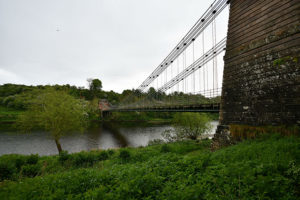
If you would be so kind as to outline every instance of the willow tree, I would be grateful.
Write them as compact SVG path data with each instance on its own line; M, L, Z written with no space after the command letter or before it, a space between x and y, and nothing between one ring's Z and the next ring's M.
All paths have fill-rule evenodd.
M47 90L36 97L26 111L21 115L19 117L17 121L17 127L24 132L30 132L34 129L40 129L44 130L49 131L57 146L58 152L62 152L62 148L59 140L63 136L71 133L75 131L79 131L83 132L87 125L87 118L86 105L84 101L79 99L76 99L63 91Z

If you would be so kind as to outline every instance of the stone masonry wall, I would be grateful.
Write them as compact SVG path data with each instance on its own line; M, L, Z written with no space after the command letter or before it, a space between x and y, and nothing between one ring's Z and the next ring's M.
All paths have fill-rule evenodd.
M243 124L255 126L260 125L283 125L300 124L300 15L300 0L231 0L228 32L226 52L224 59L225 64L223 78L223 86L221 102L220 121L220 125Z

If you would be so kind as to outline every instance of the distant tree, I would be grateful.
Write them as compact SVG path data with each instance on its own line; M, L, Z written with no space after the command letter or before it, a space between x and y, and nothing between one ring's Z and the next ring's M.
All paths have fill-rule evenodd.
M89 89L92 91L95 90L101 90L102 88L102 82L98 79L94 79L88 78L90 79L87 79L89 85Z
M87 101L87 109L86 109L88 114L89 120L95 120L99 119L99 118L101 114L99 107L99 99L97 98L95 98L89 101Z
M24 114L20 115L17 121L17 127L24 132L29 132L33 129L38 127L50 132L51 132L51 135L55 141L58 151L61 152L62 148L59 141L62 136L70 133L74 131L83 131L87 124L87 115L85 102L81 101L83 100L76 99L63 91L56 91L52 89L45 91L36 97L32 102L28 109Z
M102 82L98 79L94 79L88 78L90 79L87 79L89 85L89 89L91 93L93 98L96 97L100 97L102 88Z
M120 94L117 93L112 90L108 92L106 92L108 96L107 98L110 103L113 104L119 103L120 98Z
M137 95L138 97L142 95L142 91L138 89L135 90L134 88L132 91L136 97Z
M154 99L157 95L157 93L155 89L156 88L150 87L147 93L148 99Z
M124 89L121 95L122 95L122 99L123 98L132 94L132 91L127 89L125 91Z

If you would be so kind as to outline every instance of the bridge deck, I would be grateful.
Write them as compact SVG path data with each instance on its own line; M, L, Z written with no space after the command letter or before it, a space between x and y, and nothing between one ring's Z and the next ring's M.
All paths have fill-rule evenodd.
M145 112L219 112L220 108L220 103L216 103L214 104L208 104L188 105L179 105L173 106L175 105L161 106L157 106L139 107L135 107L117 108L111 108L107 110L104 111L109 112L132 112L136 111Z

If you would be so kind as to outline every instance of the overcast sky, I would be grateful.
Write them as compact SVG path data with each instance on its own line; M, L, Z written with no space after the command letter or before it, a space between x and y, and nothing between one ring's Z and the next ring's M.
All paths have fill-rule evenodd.
M69 84L79 86L87 86L86 78L99 78L103 83L104 90L113 90L119 92L125 89L137 88L141 83L169 53L210 5L214 0L76 0L0 0L0 84L7 83L15 83L31 85L44 84Z

